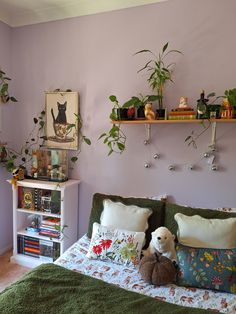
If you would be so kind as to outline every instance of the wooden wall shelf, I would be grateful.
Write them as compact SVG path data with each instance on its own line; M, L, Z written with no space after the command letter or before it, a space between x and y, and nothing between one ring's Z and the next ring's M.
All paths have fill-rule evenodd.
M188 120L116 120L118 121L112 120L111 123L114 124L129 124L133 125L142 124L176 124L195 123L199 123L199 124L203 121L207 123L208 121L212 122L223 123L236 123L236 119L209 119L211 120L205 119L204 120L198 119L194 119L190 120L190 119Z

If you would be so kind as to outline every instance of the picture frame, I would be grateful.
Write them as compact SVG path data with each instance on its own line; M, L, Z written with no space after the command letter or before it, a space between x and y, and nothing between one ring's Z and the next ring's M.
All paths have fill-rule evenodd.
M79 92L65 92L60 91L56 92L45 92L45 103L46 125L46 141L45 145L47 148L51 148L71 150L78 150L78 124L79 102Z

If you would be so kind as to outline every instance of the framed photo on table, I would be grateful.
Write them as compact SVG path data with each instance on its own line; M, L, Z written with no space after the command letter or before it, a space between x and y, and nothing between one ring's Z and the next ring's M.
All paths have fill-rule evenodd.
M51 148L63 149L74 150L78 150L78 124L79 102L79 92L64 92L45 92L45 100L46 104L45 108L46 116L46 147Z

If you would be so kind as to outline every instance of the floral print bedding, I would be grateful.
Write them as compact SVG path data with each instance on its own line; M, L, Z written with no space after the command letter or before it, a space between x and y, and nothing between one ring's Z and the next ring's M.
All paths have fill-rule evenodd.
M161 286L156 287L143 281L139 275L137 267L120 265L107 261L93 260L86 257L89 248L90 242L86 235L85 235L70 247L55 263L56 264L77 272L97 278L109 283L114 284L124 289L140 293L157 299L176 304L189 307L194 307L204 309L210 309L220 313L236 314L236 298L234 294L218 292L214 291L189 287L181 287L174 285Z

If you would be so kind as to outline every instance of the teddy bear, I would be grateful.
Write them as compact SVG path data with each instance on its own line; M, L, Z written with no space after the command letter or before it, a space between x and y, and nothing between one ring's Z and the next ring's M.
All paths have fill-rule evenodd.
M148 255L156 253L160 253L161 255L166 257L170 259L171 261L175 263L176 261L175 241L174 243L175 236L165 227L159 227L153 232L152 233L152 238L148 247L147 250L143 251L144 256L148 256Z
M147 103L145 106L144 114L145 114L146 119L150 120L154 120L155 118L155 114L153 110L152 109L152 105L151 103Z

